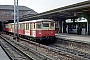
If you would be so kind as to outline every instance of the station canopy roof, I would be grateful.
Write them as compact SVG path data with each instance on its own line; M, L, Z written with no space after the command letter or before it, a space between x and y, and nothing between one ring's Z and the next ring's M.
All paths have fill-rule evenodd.
M55 20L62 19L60 20L71 18L77 17L79 15L85 13L90 15L90 1L86 1L78 3L71 5L62 7L48 11L38 14L31 16L25 16L22 18L19 19L22 20L28 20L35 19L44 18L55 19L53 20L57 19Z

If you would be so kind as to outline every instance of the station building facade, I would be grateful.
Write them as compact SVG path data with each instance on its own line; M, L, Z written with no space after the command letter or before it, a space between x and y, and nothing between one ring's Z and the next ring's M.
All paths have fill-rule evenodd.
M13 15L14 11L14 6L12 5L0 5L0 21L13 20L14 16L14 13ZM36 14L38 13L34 11L34 10L29 8L25 6L19 6L19 17L21 17L25 14L30 11L31 14Z
M13 20L14 18L14 13L13 15L14 11L14 6L12 5L0 5L0 25L2 28L0 28L0 32L2 29L3 28L2 25L3 27L2 23L4 22L7 22L9 20ZM32 9L25 6L19 6L18 11L19 9L19 18L24 16L25 15L30 14L28 15L32 14L30 15L37 14L37 12L36 12Z

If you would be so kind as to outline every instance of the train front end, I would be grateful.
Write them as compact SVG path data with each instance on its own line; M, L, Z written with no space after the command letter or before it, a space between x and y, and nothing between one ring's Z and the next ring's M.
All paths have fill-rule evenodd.
M40 22L37 22L36 25L36 38L40 40L41 41L47 41L50 42L48 41L53 42L55 41L55 22L52 20L44 20Z

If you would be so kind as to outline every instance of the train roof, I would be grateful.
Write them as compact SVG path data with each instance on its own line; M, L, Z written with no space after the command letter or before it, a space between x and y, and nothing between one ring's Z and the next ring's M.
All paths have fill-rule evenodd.
M25 23L30 22L36 22L47 21L53 21L54 23L54 20L50 19L39 19L37 20L26 21L22 21Z
M54 20L50 19L37 19L39 20L34 20L28 21L18 22L20 23L24 23L35 22L47 21L51 21L56 22ZM15 24L13 23L8 23L11 24Z

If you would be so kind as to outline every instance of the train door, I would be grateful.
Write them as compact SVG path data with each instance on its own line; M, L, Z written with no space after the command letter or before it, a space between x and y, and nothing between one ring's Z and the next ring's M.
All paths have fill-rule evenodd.
M30 29L29 26L30 28L30 23L25 23L25 35L30 36Z
M31 35L32 37L36 37L36 32L35 23L31 23Z
M25 34L25 29L24 31L25 27L24 23L20 23L22 24L19 24L19 34Z
M50 26L50 22L43 22L42 24L43 34L41 35L45 36L43 35L48 36L50 35L50 28L49 30Z
M12 24L12 32L14 32L14 24Z
M13 28L11 23L10 26L10 32L13 32Z
M55 22L50 22L50 36L55 36Z
M36 36L38 37L42 37L42 23L40 22L36 22L35 26L36 24Z

